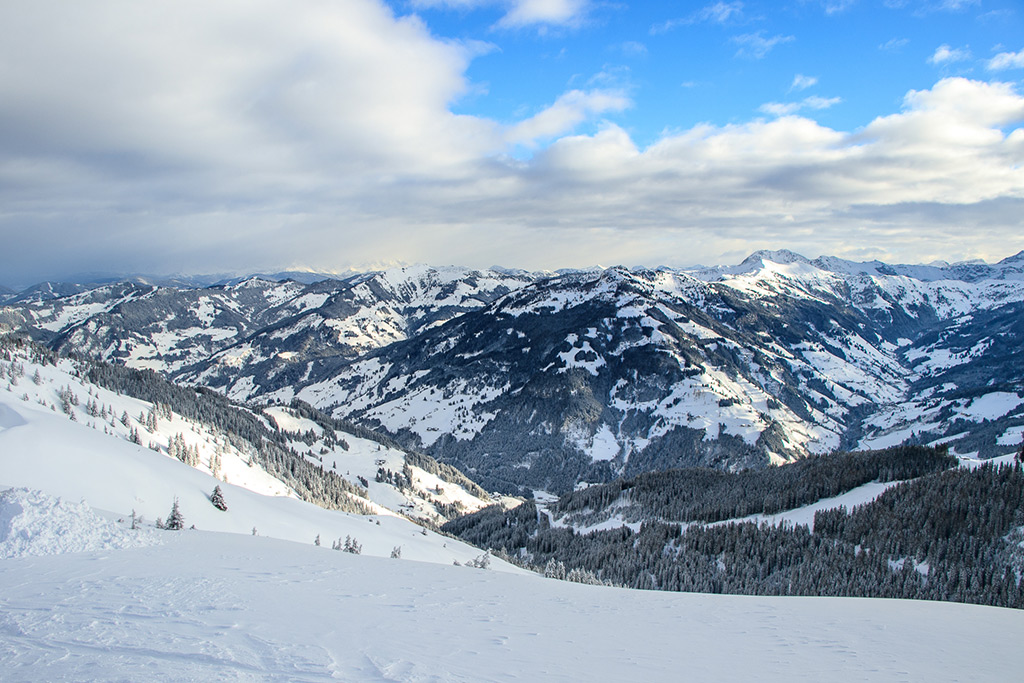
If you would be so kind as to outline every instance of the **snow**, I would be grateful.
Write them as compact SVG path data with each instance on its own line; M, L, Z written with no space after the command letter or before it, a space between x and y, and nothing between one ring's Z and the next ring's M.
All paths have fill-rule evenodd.
M985 419L995 419L1005 415L1024 402L1016 393L1006 392L994 392L972 399L956 409L959 414L972 420L979 421Z
M1024 443L1024 426L1009 427L997 440L997 444L1003 446L1018 446ZM2 415L0 415L0 423L2 423Z
M757 514L742 518L733 519L715 523L710 526L734 523L752 522L759 525L768 524L772 526L789 525L806 525L813 531L814 514L819 511L844 507L849 510L858 505L862 505L873 501L885 491L901 482L879 482L875 481L857 487L834 497L823 499L802 507L769 515Z
M154 520L167 516L176 497L187 526L195 525L199 529L250 535L255 526L259 535L311 544L319 534L324 544L349 535L361 542L364 554L388 557L395 546L402 545L403 558L448 563L457 560L463 563L481 554L479 550L460 542L429 532L423 536L423 529L409 521L382 510L382 514L369 517L326 510L288 496L266 496L216 479L177 460L68 420L58 413L32 410L30 404L10 405L10 394L0 391L0 403L22 416L24 424L0 430L0 487L26 487L71 500L85 500L93 507L127 519L134 509L151 527ZM220 485L229 507L226 512L218 511L208 499L215 485ZM274 480L278 489L287 490L279 481Z
M165 544L146 548L0 561L0 665L5 681L73 680L372 681L667 681L690 680L778 681L1017 680L1022 659L1016 646L1024 632L1024 612L960 604L870 599L786 598L664 593L586 586L537 577L354 555L270 539L187 531L165 534Z
M562 373L574 368L583 368L592 375L597 376L600 367L606 364L604 358L597 354L588 341L584 341L577 347L578 335L572 334L566 340L570 345L570 350L557 354L564 365L557 371Z
M318 435L323 433L323 428L308 418L301 418L296 416L290 409L278 406L263 408L263 413L272 419L278 428L283 431L293 433L305 433L311 431Z
M619 453L621 448L608 424L602 424L598 431L595 433L590 447L587 451L593 461L605 461L614 459Z
M0 492L0 559L30 556L53 555L74 552L95 551L152 545L159 542L155 532L147 529L131 529L100 517L84 502L74 503L55 498L38 491L21 488Z
M205 327L211 326L215 319L217 311L214 303L210 298L205 296L199 298L195 306L189 310Z
M39 401L54 402L56 387L72 385L64 363L40 368L41 384L29 380L34 368L10 392L0 387L0 488L17 487L0 498L0 671L5 682L49 680L410 681L745 680L1015 680L1022 662L1016 646L1024 634L1024 611L956 604L869 599L755 597L647 592L578 585L537 577L494 559L489 572L463 566L482 551L392 515L362 516L324 510L287 496L268 496L218 480L167 455L126 442L119 421L90 426L88 413L76 407L77 422ZM174 415L147 437L158 441L179 430L195 445L204 445L202 429ZM401 455L352 437L347 465ZM133 415L148 408L146 403L91 387L95 399ZM176 497L190 531L155 531L151 520L167 515ZM331 551L330 542L350 536L363 546L362 556ZM446 496L460 496L456 488L413 468L419 486L444 487ZM229 510L215 510L208 498L215 484L223 489ZM127 528L132 509L145 517L142 533ZM867 486L846 494L859 500L876 494ZM855 499L839 497L826 503L853 505ZM83 402L90 387L73 385ZM400 545L401 559L387 558Z
M392 433L407 428L419 437L424 447L429 447L447 432L459 440L471 440L498 414L477 408L488 403L509 390L510 384L497 387L472 384L464 379L454 379L441 389L425 386L398 395L395 399L380 403L365 412L364 418L376 419ZM391 380L397 384L385 387L385 394L393 394L419 378L415 376L405 376Z

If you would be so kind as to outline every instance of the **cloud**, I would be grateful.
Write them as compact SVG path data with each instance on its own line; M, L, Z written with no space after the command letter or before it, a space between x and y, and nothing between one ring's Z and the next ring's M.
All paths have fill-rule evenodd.
M763 104L759 107L759 111L776 116L785 116L793 114L803 109L825 110L843 101L840 97L826 98L815 96L810 96L800 102L790 103L779 103L775 102Z
M992 70L999 70L1024 68L1024 49L1018 52L1007 52L999 53L987 62L987 69Z
M789 90L791 91L796 90L804 90L813 86L818 83L818 78L804 75L802 74L797 74L794 78Z
M621 111L630 105L630 100L619 92L598 90L587 92L573 90L562 95L549 107L535 115L510 127L505 134L505 140L510 144L519 144L530 145L539 140L558 136L567 132L580 123L595 115L611 111Z
M707 21L717 23L723 23L741 17L743 13L743 2L716 2L718 3L704 7L695 14L696 21Z
M825 13L830 15L843 12L849 7L856 3L856 0L822 0L821 3L824 9Z
M633 41L627 41L618 45L618 48L625 56L634 57L644 56L648 54L648 49L644 43Z
M495 25L499 28L519 28L537 25L573 25L579 22L589 10L590 0L411 0L411 6L417 9L434 8L447 8L468 10L497 5L503 7L506 13Z
M584 15L588 8L587 0L514 0L507 13L498 23L498 27L511 28L517 28L539 24L562 25L570 25L579 21Z
M624 92L594 85L551 95L549 106L511 123L452 112L473 86L466 76L476 48L438 39L415 17L398 18L377 0L313 3L267 0L213 4L199 0L90 0L7 0L0 10L0 142L0 272L11 284L83 271L202 272L254 271L299 265L338 271L352 264L392 260L552 268L610 262L683 265L770 245L841 255L867 244L907 261L924 252L958 258L969 230L974 257L1020 250L1024 194L1024 98L1015 85L950 78L907 94L900 109L850 131L832 129L799 115L831 100L806 98L796 112L723 126L700 125L666 134L649 146L639 148L627 127L600 120L631 105Z
M878 45L879 49L885 51L898 51L911 42L906 38L892 38L885 43Z
M951 48L948 44L943 44L938 47L931 57L927 61L932 64L938 65L968 60L972 57L969 48Z
M706 22L710 23L725 24L739 20L743 17L743 10L744 4L740 2L718 2L714 4L706 6L683 18L672 19L650 27L650 33L655 34L664 33L680 26L687 26Z
M746 57L756 59L762 59L777 45L786 43L795 40L794 36L788 36L778 35L767 38L763 36L763 32L758 32L753 34L746 34L735 36L730 40L740 46L736 54L739 57Z

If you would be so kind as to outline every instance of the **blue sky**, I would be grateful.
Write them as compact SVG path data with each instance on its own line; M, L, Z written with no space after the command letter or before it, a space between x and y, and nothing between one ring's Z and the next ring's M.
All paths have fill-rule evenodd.
M640 146L650 145L667 131L686 129L700 123L724 125L771 114L761 109L768 103L798 104L813 96L818 107L804 106L799 112L835 129L851 130L865 125L877 116L896 111L908 89L926 89L945 76L1020 78L1020 74L992 73L985 65L998 53L1020 50L1024 43L1024 6L1019 2L889 2L853 1L577 3L581 10L563 23L538 22L506 27L500 23L514 3L393 0L389 3L397 14L417 14L438 37L485 44L466 72L474 90L453 105L454 110L508 122L541 109L568 88L621 88L631 99L630 109L604 117L623 126ZM943 44L951 51L947 58L933 59ZM597 123L591 120L579 130L593 131Z
M737 262L756 248L788 248L806 254L907 262L1004 258L1024 247L1024 5L1010 0L795 0L791 2L635 2L592 0L148 0L99 0L70 4L54 0L9 0L0 6L0 241L0 284L11 286L86 272L211 273L300 268L334 271L414 262L548 269L594 265L685 265Z

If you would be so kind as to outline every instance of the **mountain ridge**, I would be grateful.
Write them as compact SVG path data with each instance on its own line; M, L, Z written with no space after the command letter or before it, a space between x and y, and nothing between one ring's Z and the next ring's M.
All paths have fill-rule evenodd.
M570 490L579 483L677 466L755 467L834 450L953 440L952 447L989 456L1005 453L1022 423L1024 378L1012 350L1024 337L1016 319L1024 304L1024 251L994 264L899 266L822 257L811 260L788 250L755 252L737 266L692 269L610 267L553 273L413 266L308 284L252 278L204 288L175 288L122 283L54 299L8 303L0 309L0 325L58 348L159 371L172 379L210 387L238 400L288 402L295 397L358 424L384 431L404 444L465 469L490 487L509 491Z

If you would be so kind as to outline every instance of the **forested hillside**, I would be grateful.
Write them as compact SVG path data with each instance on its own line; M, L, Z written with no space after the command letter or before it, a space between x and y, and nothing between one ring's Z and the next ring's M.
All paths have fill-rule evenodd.
M570 494L548 508L531 501L510 512L492 508L448 523L444 529L475 545L491 548L554 577L647 589L767 595L820 595L907 598L954 601L1024 608L1024 549L1024 471L1018 459L969 468L955 466L942 450L911 449L844 456L754 473L728 474L684 470ZM705 523L752 513L786 509L856 485L865 478L914 477L891 487L875 499L848 510L844 507L816 511L812 525L741 522ZM568 523L590 523L601 509L621 510L625 518L644 521L581 534ZM790 483L803 481L792 495Z

